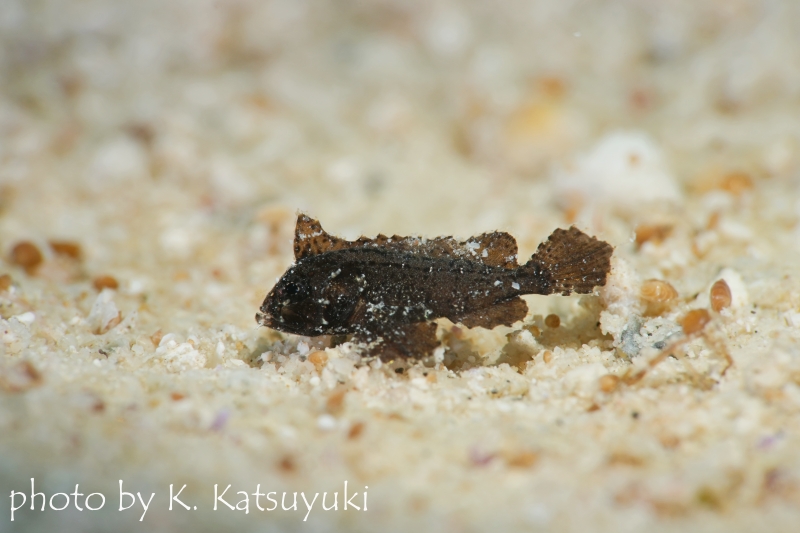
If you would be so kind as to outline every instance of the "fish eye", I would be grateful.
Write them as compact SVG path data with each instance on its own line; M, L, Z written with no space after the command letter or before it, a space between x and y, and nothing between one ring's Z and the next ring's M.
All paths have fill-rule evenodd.
M292 282L292 283L287 284L285 288L284 289L285 294L289 296L293 296L299 293L300 289L298 285L297 284Z

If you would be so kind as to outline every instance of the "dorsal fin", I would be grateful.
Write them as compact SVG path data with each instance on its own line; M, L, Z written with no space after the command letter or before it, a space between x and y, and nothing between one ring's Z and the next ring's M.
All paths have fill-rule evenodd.
M295 260L299 260L305 257L345 248L349 247L350 242L331 235L324 231L318 220L311 218L304 214L299 214L297 219L295 232L294 249Z
M401 237L396 235L382 245L389 248L421 254L431 257L445 257L462 258L492 266L498 266L506 268L517 268L517 245L514 237L504 232L492 232L469 238L468 240L461 242L451 237L439 237L432 239L422 239L415 237Z
M298 215L295 232L294 251L296 261L309 256L342 249L364 247L377 247L434 257L445 257L462 258L494 266L509 268L517 268L517 244L513 236L503 232L485 233L462 242L450 237L440 237L429 239L393 235L391 238L379 233L373 240L363 236L354 241L348 241L331 235L325 232L318 220L313 219L304 214Z
M488 265L509 268L515 268L518 266L517 259L518 248L515 238L509 234L504 232L493 232L489 233L485 233L479 236L468 239L465 244L470 250L470 254L476 256L478 260Z

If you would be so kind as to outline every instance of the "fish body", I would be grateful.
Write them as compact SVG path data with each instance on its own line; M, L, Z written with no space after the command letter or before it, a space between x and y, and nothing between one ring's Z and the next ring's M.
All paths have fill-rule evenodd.
M348 241L328 235L315 220L300 214L295 234L295 264L290 267L267 296L256 317L259 324L290 333L309 336L353 334L356 340L377 344L375 350L402 356L424 355L436 346L434 320L443 317L468 327L510 325L526 316L527 306L519 296L524 294L589 293L596 286L604 284L610 267L611 246L573 228L554 232L525 265L518 266L516 241L506 233L489 233L461 242L445 236L429 240L414 237L382 236Z

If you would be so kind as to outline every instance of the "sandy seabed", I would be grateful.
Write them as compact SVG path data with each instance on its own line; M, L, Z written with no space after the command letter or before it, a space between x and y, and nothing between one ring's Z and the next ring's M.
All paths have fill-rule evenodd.
M151 1L2 1L0 13L0 531L336 531L791 532L800 524L800 14L800 2L778 1L445 2ZM498 229L513 234L525 259L554 228L574 224L616 246L608 285L589 296L528 296L529 315L515 326L471 330L440 320L441 350L423 361L365 361L354 344L294 336L256 327L254 315L266 293L292 261L292 235L298 210L318 217L329 232L349 238L387 234L466 237ZM695 333L685 319L690 310L706 310L710 321ZM723 279L731 296L712 303L710 289ZM651 367L665 346L676 354ZM190 508L170 503L170 486Z

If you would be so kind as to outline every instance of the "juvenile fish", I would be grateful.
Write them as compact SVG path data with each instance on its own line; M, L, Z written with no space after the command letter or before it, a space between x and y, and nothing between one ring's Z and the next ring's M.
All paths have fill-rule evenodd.
M518 265L516 239L505 232L486 233L461 242L449 237L430 239L379 235L373 239L362 237L354 241L340 239L325 232L317 220L302 214L297 219L294 246L295 262L285 273L266 297L255 318L259 324L285 332L308 336L329 335L353 335L354 340L371 344L370 352L388 359L399 357L423 357L437 347L435 319L444 317L468 327L494 328L499 325L509 326L525 317L528 305L519 297L525 294L585 294L606 283L613 248L607 243L585 234L576 228L555 230L524 265Z

